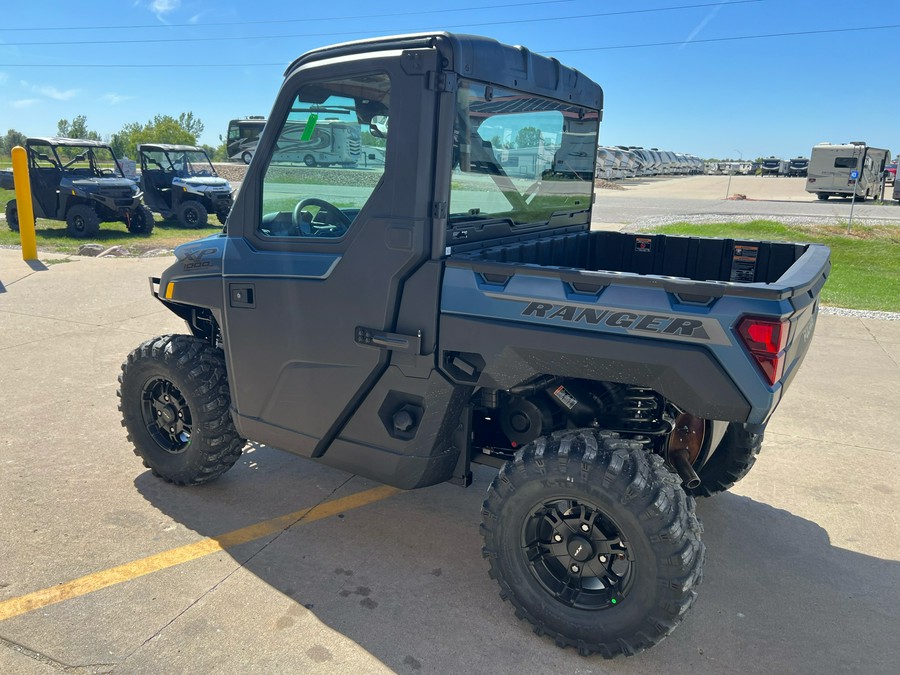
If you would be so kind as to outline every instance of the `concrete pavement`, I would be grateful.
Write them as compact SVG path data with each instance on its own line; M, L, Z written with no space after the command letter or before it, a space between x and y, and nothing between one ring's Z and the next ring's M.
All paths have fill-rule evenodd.
M699 599L683 624L661 645L635 658L611 662L583 657L536 637L500 598L480 556L480 504L493 472L480 468L470 489L446 485L361 502L378 484L261 446L252 446L225 477L206 487L176 488L153 478L132 453L116 412L116 378L125 355L144 339L185 326L149 296L146 278L169 265L169 259L96 259L47 255L44 266L22 264L18 251L0 250L0 383L6 399L0 425L0 605L19 612L0 622L0 673L87 672L411 672L734 673L895 672L900 659L900 521L900 473L894 419L900 406L900 322L822 315L805 364L770 424L766 445L754 470L732 492L698 503L709 555ZM292 513L290 522L224 550L203 542ZM14 601L46 588L66 599L28 609Z

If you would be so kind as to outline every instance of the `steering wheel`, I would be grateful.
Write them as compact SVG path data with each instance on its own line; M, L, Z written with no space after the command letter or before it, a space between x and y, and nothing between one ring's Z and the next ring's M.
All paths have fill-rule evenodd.
M298 203L293 212L292 221L303 236L323 236L338 237L343 235L349 228L352 220L336 206L324 200L316 198L307 198ZM314 215L309 215L309 219L304 218L303 213L308 207L318 207L318 211Z

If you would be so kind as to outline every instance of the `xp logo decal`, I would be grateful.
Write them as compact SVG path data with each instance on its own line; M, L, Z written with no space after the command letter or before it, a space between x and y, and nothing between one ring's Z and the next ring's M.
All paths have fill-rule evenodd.
M187 271L195 269L210 267L213 261L209 260L202 259L209 256L215 256L220 251L216 248L211 248L195 249L186 252L182 270Z

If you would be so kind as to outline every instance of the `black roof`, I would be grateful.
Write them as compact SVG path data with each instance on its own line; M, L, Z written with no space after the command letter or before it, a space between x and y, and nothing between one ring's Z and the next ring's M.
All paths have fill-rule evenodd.
M438 49L447 63L445 69L463 77L568 102L572 104L602 111L603 93L599 85L577 70L564 66L555 58L539 55L521 46L510 46L490 38L441 32L433 32L381 37L338 44L313 50L296 59L285 71L286 77L302 66L320 60L388 50Z

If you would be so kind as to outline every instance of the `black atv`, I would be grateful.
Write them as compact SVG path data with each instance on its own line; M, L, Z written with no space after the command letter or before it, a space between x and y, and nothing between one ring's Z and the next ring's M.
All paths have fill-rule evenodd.
M228 181L218 176L206 152L200 147L181 145L159 144L143 144L138 146L141 174L140 183L145 202L152 211L159 213L165 218L176 217L184 227L198 228L207 225L208 214L215 213L220 223L224 224L233 204L233 189Z
M25 142L35 218L66 221L69 237L82 238L97 236L101 222L123 221L131 233L148 234L153 231L154 223L152 212L141 203L141 193L136 183L126 178L114 153L108 145L98 141L63 138L29 138ZM11 230L19 231L18 205L14 198L6 205L6 219ZM12 171L0 172L0 188L15 189Z

